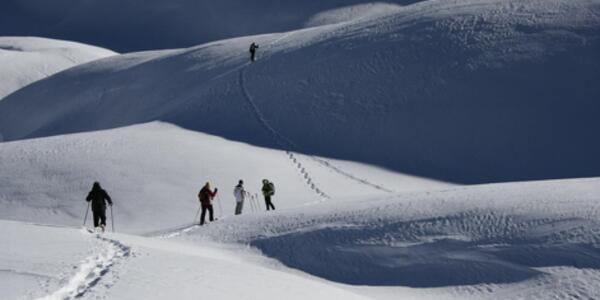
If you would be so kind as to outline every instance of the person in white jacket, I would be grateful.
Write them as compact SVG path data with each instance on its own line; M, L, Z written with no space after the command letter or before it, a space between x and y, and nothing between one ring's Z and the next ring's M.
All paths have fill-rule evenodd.
M243 186L243 180L239 180L239 181L238 185L234 188L234 194L236 202L235 213L235 215L240 215L242 212L244 201L248 193L245 190Z

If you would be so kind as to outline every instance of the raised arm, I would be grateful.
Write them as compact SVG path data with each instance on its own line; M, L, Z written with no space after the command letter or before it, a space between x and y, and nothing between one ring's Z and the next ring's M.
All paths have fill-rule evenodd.
M113 203L111 198L106 191L103 190L104 197L109 204L110 205L114 204Z

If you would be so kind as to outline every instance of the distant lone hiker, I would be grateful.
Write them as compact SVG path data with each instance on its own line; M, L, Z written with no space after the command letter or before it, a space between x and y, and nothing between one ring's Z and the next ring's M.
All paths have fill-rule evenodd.
M214 212L212 202L213 198L217 195L218 189L216 188L212 192L211 190L209 182L207 182L197 195L201 204L201 209L202 209L200 225L204 225L205 221L206 212L209 211L209 219L211 222L214 221Z
M271 209L275 210L275 207L272 202L271 199L275 192L275 188L273 183L268 181L267 179L263 179L263 183L262 192L264 196L267 212Z
M105 231L106 223L106 202L112 206L112 201L110 197L106 191L102 189L99 182L94 182L92 189L86 198L87 203L91 201L91 205L93 214L94 226L95 228L100 227L103 232Z
M236 202L235 213L235 215L240 215L242 212L243 207L245 198L246 198L247 194L243 186L243 180L239 180L238 184L234 189L234 194Z
M251 55L251 60L253 63L256 59L256 51L259 47L259 45L254 42L250 45L249 51Z

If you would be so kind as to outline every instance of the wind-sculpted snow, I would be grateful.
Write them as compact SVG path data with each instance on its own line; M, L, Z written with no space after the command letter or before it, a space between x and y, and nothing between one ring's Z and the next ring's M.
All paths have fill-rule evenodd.
M175 51L138 53L107 59L63 72L19 91L0 103L0 133L5 140L11 140L110 128L156 120L166 121L190 129L262 146L284 148L264 126L264 121L282 138L294 144L296 152L363 162L426 177L466 183L547 178L564 178L600 175L600 148L595 129L600 127L600 88L595 82L600 76L600 7L593 1L539 0L495 1L427 1L352 21L291 32L226 40ZM253 41L259 42L258 62L248 65L248 46ZM251 95L254 107L245 100L245 94ZM257 110L262 119L254 117Z
M326 279L354 285L426 287L456 287L457 294L482 299L501 299L502 290L515 292L514 297L547 299L564 293L591 300L600 295L600 290L592 284L600 275L600 179L583 179L577 180L498 184L459 188L438 192L424 192L347 202L342 207L338 202L289 211L264 218L247 217L240 219L231 219L187 233L180 238L193 241L208 240L226 242L247 243L286 265ZM581 274L569 288L563 276L570 272ZM530 287L519 292L516 287L521 285Z

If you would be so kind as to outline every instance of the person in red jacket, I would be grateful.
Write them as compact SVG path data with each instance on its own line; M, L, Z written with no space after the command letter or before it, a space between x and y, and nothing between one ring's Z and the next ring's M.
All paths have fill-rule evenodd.
M202 188L198 194L198 197L201 204L201 209L202 209L200 225L204 225L205 221L206 212L209 211L209 219L211 222L214 221L214 212L212 202L218 191L217 187L212 192L208 181L203 188Z

